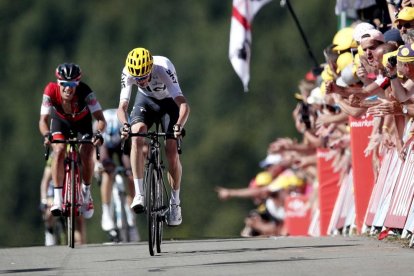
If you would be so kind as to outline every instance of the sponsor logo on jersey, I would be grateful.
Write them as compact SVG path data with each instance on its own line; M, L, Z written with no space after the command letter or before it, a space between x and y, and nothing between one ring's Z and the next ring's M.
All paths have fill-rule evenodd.
M123 73L121 75L121 88L125 88L126 86L126 75L127 74Z
M174 73L170 70L167 70L166 72L170 77L173 83L177 83L177 80Z

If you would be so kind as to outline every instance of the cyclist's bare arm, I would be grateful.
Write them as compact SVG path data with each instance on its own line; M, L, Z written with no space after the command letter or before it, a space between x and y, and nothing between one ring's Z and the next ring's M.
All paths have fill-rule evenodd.
M230 198L252 198L260 196L265 197L268 193L268 188L266 187L246 188L232 189L230 188L216 187L216 192L218 193L218 197L223 200L226 200Z
M184 96L178 96L173 99L179 108L179 117L176 123L177 124L179 124L183 128L189 116L190 110L190 108Z
M49 115L42 114L41 116L40 114L39 126L39 130L42 135L43 136L48 134L50 130L49 127Z
M126 100L121 100L118 107L117 114L118 118L122 125L123 124L128 123L128 118L127 113L129 102Z
M96 130L102 133L103 133L106 127L106 123L103 112L102 110L98 110L93 113L93 117L95 118L96 122Z

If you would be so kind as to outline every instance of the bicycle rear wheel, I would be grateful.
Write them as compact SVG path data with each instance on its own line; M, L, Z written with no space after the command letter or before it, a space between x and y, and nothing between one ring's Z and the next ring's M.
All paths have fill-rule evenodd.
M154 257L154 250L156 234L155 229L156 224L156 220L155 203L155 177L154 164L149 164L147 169L145 178L146 188L146 206L147 216L148 238L148 242L150 255Z
M161 171L158 171L155 183L155 187L156 209L158 210L157 214L156 227L155 231L156 233L156 245L157 253L161 253L161 246L163 235L163 228L164 218L163 211L165 207L164 204L164 195L163 191L164 185Z

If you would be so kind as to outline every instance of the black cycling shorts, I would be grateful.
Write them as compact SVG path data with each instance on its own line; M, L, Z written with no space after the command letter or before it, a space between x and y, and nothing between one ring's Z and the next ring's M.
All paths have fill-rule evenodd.
M64 135L66 139L71 137L73 135L78 138L88 134L91 139L93 134L92 125L92 118L91 114L86 115L85 117L77 121L72 121L62 118L56 114L52 112L51 117L50 130L53 135L60 133Z
M171 98L167 98L159 100L151 97L146 96L139 92L138 91L135 101L134 106L131 112L131 125L141 122L145 123L145 124L149 130L153 124L158 121L161 122L161 126L163 131L172 133L174 124L177 122L179 115L179 109L175 101Z

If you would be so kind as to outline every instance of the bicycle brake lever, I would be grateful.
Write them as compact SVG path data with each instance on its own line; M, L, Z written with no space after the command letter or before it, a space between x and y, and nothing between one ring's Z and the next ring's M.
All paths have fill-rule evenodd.
M182 152L182 138L180 137L178 138L177 139L177 148L178 154L181 154Z
M96 146L96 159L99 160L100 160L100 151L99 146Z
M47 145L45 149L44 157L46 161L48 160L50 152L50 147Z

